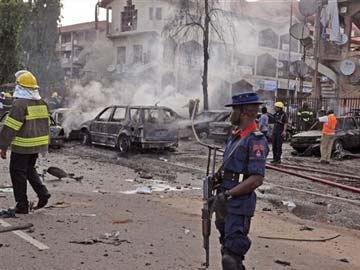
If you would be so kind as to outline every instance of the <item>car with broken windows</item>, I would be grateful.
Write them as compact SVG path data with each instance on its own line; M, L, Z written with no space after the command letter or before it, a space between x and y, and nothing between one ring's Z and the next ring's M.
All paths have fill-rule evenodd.
M179 117L176 112L167 107L159 106L119 106L110 106L104 109L93 119L82 124L81 127L81 142L84 144L90 144L107 146L115 148L120 152L125 153L134 148L141 149L147 149L152 148L157 149L176 148L178 145L178 130L176 121Z
M63 128L55 122L55 121L50 115L50 142L49 146L52 148L57 148L57 149L62 147L64 143L65 137L65 133ZM0 127L1 129L4 124L5 120L8 114L8 112L5 113L5 114L1 116L0 121Z
M84 114L80 111L75 109L67 108L59 108L54 110L50 111L51 116L57 124L63 127L65 132L65 136L67 140L76 140L80 139L80 124L85 121L84 116Z
M360 151L360 124L359 117L347 116L342 116L337 118L337 122L335 134L335 139L333 147L333 151L341 156L344 154L344 151L348 151L353 152ZM291 142L290 144L297 153L303 155L320 154L320 145L322 134L321 125L317 125L318 129L301 132L292 136Z

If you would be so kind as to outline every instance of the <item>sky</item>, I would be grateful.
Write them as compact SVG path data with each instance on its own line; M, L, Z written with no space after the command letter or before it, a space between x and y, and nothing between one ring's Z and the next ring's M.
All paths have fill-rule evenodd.
M80 23L94 21L95 15L95 6L98 0L62 0L63 7L62 11L62 15L61 24L62 26ZM100 8L100 15L99 19L104 21L105 17L105 10Z

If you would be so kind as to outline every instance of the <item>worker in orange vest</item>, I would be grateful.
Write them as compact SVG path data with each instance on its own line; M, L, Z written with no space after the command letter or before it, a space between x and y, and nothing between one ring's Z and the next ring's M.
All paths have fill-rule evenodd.
M327 164L331 163L330 162L333 144L334 143L337 120L333 110L328 110L327 114L328 115L324 117L320 117L320 122L324 122L322 132L321 147L320 145L321 156L320 163Z

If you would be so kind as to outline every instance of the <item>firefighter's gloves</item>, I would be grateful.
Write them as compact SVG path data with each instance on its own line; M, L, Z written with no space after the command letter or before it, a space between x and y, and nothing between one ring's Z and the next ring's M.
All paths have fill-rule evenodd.
M225 217L227 213L227 200L228 200L230 196L229 191L225 191L225 192L220 193L215 196L208 201L211 202L212 202L212 208L215 213L220 217Z
M0 150L0 155L2 159L6 159L7 157L7 150L1 149Z

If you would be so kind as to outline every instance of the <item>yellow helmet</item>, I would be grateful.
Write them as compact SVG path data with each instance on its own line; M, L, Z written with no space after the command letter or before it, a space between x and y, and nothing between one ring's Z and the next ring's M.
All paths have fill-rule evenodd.
M283 109L284 107L284 103L282 102L276 102L275 104L275 108L276 107Z
M58 93L57 92L53 92L52 95L53 99L55 97L58 97Z
M4 95L5 98L11 98L12 97L11 93L6 92Z
M21 74L17 79L16 82L20 85L27 88L31 88L36 89L34 88L39 88L37 81L35 77L31 72Z

